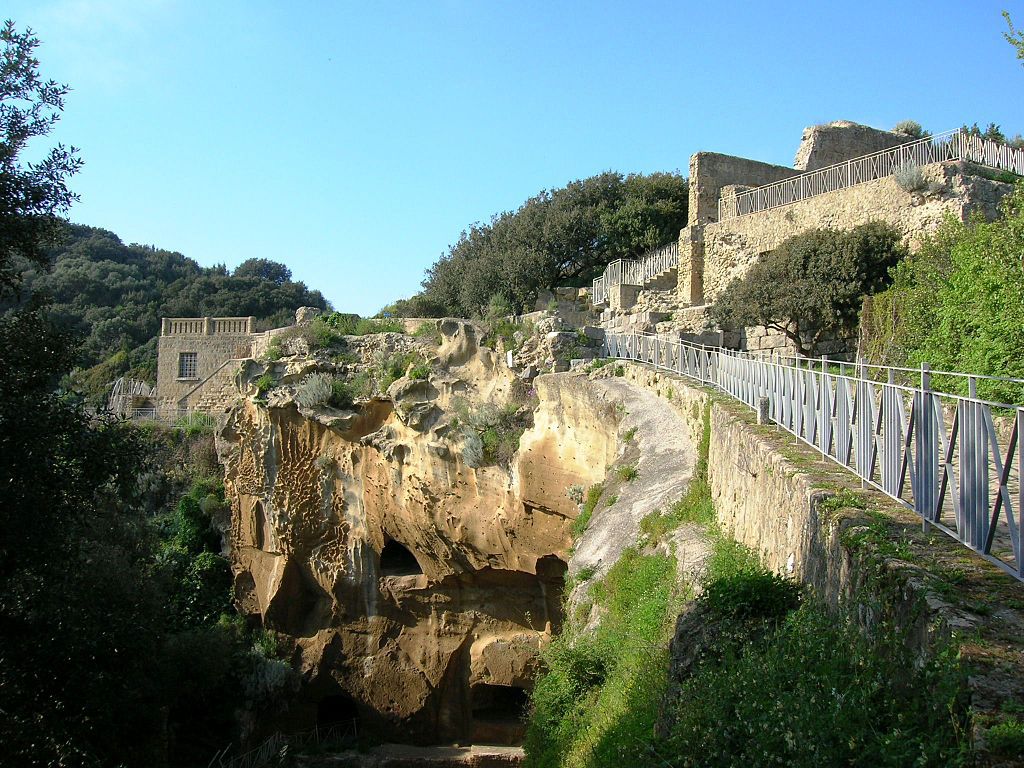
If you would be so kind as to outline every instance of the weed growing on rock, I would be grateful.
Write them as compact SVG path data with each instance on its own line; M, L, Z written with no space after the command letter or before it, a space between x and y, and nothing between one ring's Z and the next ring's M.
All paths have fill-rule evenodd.
M621 481L626 482L632 481L638 477L638 470L637 465L632 464L618 466L615 471L616 475Z
M632 427L623 434L623 438L624 442L629 443L633 442L635 438L637 431L637 427Z
M572 530L572 536L574 541L578 540L582 535L586 529L604 491L604 485L598 484L590 487L587 492L585 501L579 514L573 523Z

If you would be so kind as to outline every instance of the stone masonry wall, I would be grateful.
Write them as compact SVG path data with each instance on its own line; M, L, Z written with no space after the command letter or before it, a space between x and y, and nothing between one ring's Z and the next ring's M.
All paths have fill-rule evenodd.
M158 340L158 364L156 394L159 403L166 407L176 407L179 401L214 373L225 361L235 358L248 358L252 353L252 336L248 334L232 335L198 335L161 335ZM178 378L179 354L191 352L197 353L197 369L195 378Z
M962 221L975 209L990 218L996 215L999 200L1010 189L1009 185L963 174L960 163L927 166L926 176L942 188L929 196L904 191L891 176L764 211L708 224L704 231L703 303L712 304L728 283L742 275L762 255L774 249L787 238L807 229L818 227L846 229L874 220L886 220L913 243L922 233L933 231L947 213Z
M690 164L689 204L688 221L690 228L718 220L718 201L722 187L735 184L758 186L770 183L799 174L795 169L732 156L709 152L698 152L691 157Z
M898 134L847 121L837 121L831 123L809 127L804 130L794 163L794 167L803 171L812 171L850 159L874 153L912 141L911 137L902 134Z

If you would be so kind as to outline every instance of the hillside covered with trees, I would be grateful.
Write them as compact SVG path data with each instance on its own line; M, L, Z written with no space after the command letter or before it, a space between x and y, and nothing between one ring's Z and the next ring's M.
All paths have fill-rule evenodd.
M559 189L542 191L515 210L494 215L489 223L475 223L428 269L421 293L384 309L394 314L406 316L445 316L478 317L493 302L514 311L529 310L540 292L559 286L586 285L614 259L633 258L676 239L680 229L686 226L688 203L688 181L678 173L624 174L610 171L581 180L574 181Z
M49 313L61 326L81 336L75 381L88 395L99 397L109 382L124 374L151 382L155 379L156 343L162 316L255 316L262 329L289 324L297 306L328 307L322 294L293 279L287 266L267 259L248 259L231 272L222 265L206 268L177 252L146 245L125 245L114 232L82 225L65 225L54 243L44 253L49 270L24 260L20 266L23 277L21 299L47 303Z

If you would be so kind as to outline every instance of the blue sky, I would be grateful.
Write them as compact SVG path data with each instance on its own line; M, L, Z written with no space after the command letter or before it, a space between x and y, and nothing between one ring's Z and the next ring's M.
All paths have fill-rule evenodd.
M692 153L705 149L790 165L804 126L843 118L887 128L907 117L938 133L966 122L998 122L1007 134L1024 133L1024 70L1002 37L1004 7L1024 27L1024 2L733 2L376 2L180 0L7 0L0 14L34 30L43 43L38 52L44 74L73 86L56 139L79 147L86 165L72 184L81 197L70 218L117 232L123 239L180 251L205 265L262 257L282 261L342 310L367 314L418 289L424 271L468 225L517 206L536 192L609 169L624 172L683 171Z

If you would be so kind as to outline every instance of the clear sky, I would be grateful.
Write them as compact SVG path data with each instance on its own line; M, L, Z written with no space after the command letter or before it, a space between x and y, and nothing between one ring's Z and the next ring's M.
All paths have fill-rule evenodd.
M72 185L81 196L71 220L114 230L122 239L177 250L206 266L260 256L283 262L341 310L367 314L418 289L424 271L468 225L517 206L536 192L609 169L624 172L687 171L690 154L705 149L790 165L804 126L843 118L885 128L911 118L937 133L969 122L998 122L1007 134L1024 133L1024 70L1002 36L1004 7L1024 27L1024 3L980 0L818 2L590 2L453 0L390 2L212 0L5 0L0 13L38 34L43 74L73 86L56 139L79 147L86 164Z

